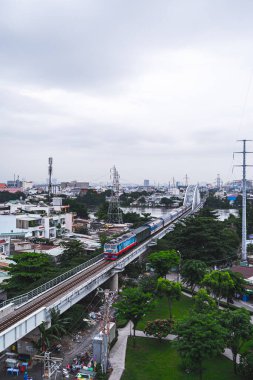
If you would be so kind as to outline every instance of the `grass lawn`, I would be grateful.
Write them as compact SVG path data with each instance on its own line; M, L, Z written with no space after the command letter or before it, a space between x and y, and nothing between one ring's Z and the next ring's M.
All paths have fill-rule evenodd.
M137 330L144 330L146 325L147 321L149 321L157 319L168 319L169 317L169 313L168 302L165 296L164 298L158 298L157 303L154 309L154 310L147 314L143 320L139 322L137 326ZM172 308L172 313L174 318L176 319L180 319L184 317L184 316L188 314L193 304L193 302L192 298L188 297L189 296L182 295L179 301L173 301Z
M161 343L156 339L136 337L136 348L133 347L131 338L128 339L128 343L126 357L126 369L121 379L122 380L198 380L199 376L193 373L187 374L180 367L181 361L179 356L174 348L172 342L164 341ZM205 370L203 374L203 380L242 380L242 377L234 375L232 361L222 356L209 360L204 363Z

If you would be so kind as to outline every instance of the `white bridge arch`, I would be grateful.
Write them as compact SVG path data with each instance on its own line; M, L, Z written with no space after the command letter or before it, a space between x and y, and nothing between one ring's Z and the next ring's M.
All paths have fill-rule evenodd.
M186 190L183 206L192 206L192 210L193 210L199 205L201 201L200 196L198 185L189 185Z

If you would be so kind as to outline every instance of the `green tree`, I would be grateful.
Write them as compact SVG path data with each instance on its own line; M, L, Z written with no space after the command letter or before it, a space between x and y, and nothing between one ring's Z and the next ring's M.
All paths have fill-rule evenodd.
M164 338L172 331L173 323L171 320L166 320L156 319L156 320L148 322L145 328L144 333L149 336L153 336L159 339L160 343L162 340L162 338Z
M248 351L250 352L243 353L240 357L240 362L238 368L239 369L239 373L242 375L244 380L252 380L253 376L253 351Z
M199 314L193 313L185 320L178 322L176 329L178 336L176 346L181 357L187 367L198 372L200 380L202 379L203 371L203 363L205 359L214 357L223 352L225 347L225 336L224 331L220 324L215 319L212 315L206 314Z
M203 261L199 260L186 260L183 264L180 272L182 280L182 282L186 284L187 286L191 288L192 295L194 291L196 286L200 284L203 278L207 271L207 267L205 263Z
M203 281L202 279L201 285L203 286L210 292L215 296L218 305L218 307L220 302L221 298L226 298L230 295L234 288L234 282L232 278L228 272L226 271L212 271L204 276Z
M58 336L53 334L52 330L50 330L45 322L41 322L43 323L39 326L40 337L37 343L38 348L43 352L48 351L52 344L52 342L56 341L59 342L59 338Z
M146 222L150 220L151 218L151 213L147 213L143 212L145 213L141 213L143 221L144 222Z
M131 223L135 226L133 227L137 227L143 224L143 219L138 213L134 212L125 212L127 213L123 213L123 222L126 223Z
M223 311L220 315L221 315L220 321L226 332L226 343L227 347L231 349L233 356L234 372L237 373L237 366L236 362L238 353L239 353L242 346L245 341L253 337L253 328L251 322L251 317L250 312L243 308L240 308L235 310L227 310Z
M231 298L236 298L239 296L241 297L245 292L246 282L241 273L237 272L233 272L229 270L227 272L229 273L232 280L234 284L232 289L231 290L228 294L228 303Z
M61 261L64 262L70 260L75 257L80 257L84 256L85 252L85 250L82 242L76 239L75 239L64 242L62 242L61 245L64 249L61 257Z
M68 326L69 326L71 319L64 316L65 315L60 315L60 312L54 308L50 310L51 325L50 330L52 334L58 337L60 337L66 334Z
M143 275L141 279L139 281L139 288L144 292L150 293L154 294L157 290L157 278L156 276L144 275Z
M138 203L142 204L142 205L146 203L145 197L143 196L138 199Z
M69 211L72 212L76 213L79 218L88 218L88 213L87 208L83 201L79 199L74 199L68 198L63 200L63 205L68 205L69 207Z
M52 259L49 255L37 253L21 253L13 256L13 260L16 264L10 264L8 271L11 276L8 280L4 281L1 285L3 287L8 291L8 297L24 292L26 290L33 288L35 284L39 284L43 280L44 283L49 275L54 272L54 267Z
M108 217L108 213L109 203L107 202L105 202L101 204L98 209L96 213L96 217L100 219L101 220L107 221Z
M214 194L210 194L207 198L205 202L205 207L209 207L211 209L227 209L232 208L231 204L230 203L227 199L227 198L222 199L218 197L217 198Z
M193 298L194 304L194 310L198 313L209 313L218 310L217 305L214 299L207 293L206 289L202 289L204 288L200 289L199 290Z
M47 328L47 324L44 322L39 326L40 336L40 337L37 344L41 351L44 352L48 350L52 346L53 342L55 342L59 343L61 339L61 337L65 335L67 331L67 326L68 326L70 322L70 318L66 318L65 316L61 316L59 311L53 308L50 310L50 314L51 324L50 328Z
M174 299L179 300L179 299L181 295L181 286L179 283L171 281L168 280L163 278L159 278L157 282L157 289L160 294L161 295L165 295L168 301L169 309L169 317L171 321L172 319L172 303Z
M155 271L160 277L165 277L166 275L172 267L175 267L179 265L180 261L180 257L179 253L175 250L171 249L173 250L166 251L162 251L153 253L148 257L149 262L150 262L152 267Z
M26 197L26 196L23 192L11 193L7 191L2 191L4 192L0 192L0 203L10 202L8 201L13 200L18 200L23 199L23 201Z
M114 305L120 318L123 318L129 320L133 323L134 336L135 338L135 333L137 324L144 316L145 314L153 308L154 302L150 293L143 293L140 289L136 288L127 288L123 290L120 296L120 300Z
M163 205L165 205L167 207L172 207L173 203L174 203L172 199L164 197L162 198L161 199L160 204Z
M193 217L189 217L185 220L175 226L174 230L164 238L167 244L168 249L175 249L180 251L183 260L190 259L197 259L213 265L217 262L218 264L230 262L232 259L237 257L237 253L240 242L240 240L235 228L231 224L226 221L222 222L212 217L195 216Z

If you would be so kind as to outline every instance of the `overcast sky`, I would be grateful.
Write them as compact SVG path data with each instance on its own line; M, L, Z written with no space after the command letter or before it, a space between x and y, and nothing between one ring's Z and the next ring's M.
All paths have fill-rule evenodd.
M108 181L110 168L115 164L120 174L122 182L135 182L142 183L144 178L161 183L171 181L173 176L182 182L187 172L191 182L214 181L218 172L225 181L241 177L241 170L237 167L232 175L232 155L234 150L241 151L241 146L235 139L253 139L253 0L18 0L0 0L0 181L12 179L15 173L28 180L45 181L47 174L47 160L50 155L54 159L53 176L59 180L86 180L91 182ZM253 168L248 169L248 178L253 178ZM240 164L242 157L238 157L233 164ZM253 151L253 143L248 143L249 149ZM249 163L253 163L253 157L248 156Z

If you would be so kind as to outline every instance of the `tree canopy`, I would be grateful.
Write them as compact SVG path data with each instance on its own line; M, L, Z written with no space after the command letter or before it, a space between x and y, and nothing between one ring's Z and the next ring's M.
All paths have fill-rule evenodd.
M4 191L0 192L0 203L3 203L8 202L12 200L20 200L22 197L23 201L26 197L26 195L22 192L11 193L7 191Z
M201 283L206 289L214 295L217 301L218 306L221 299L222 298L228 298L234 290L234 282L229 272L227 271L217 271L217 270L209 273L205 275Z
M215 217L193 216L176 225L174 230L164 238L167 244L168 249L175 249L181 252L182 259L198 259L210 264L220 264L229 262L236 257L237 252L240 242L240 240L235 228L227 222L218 221Z
M166 275L172 267L176 267L179 265L180 261L180 256L178 252L176 250L172 249L172 250L156 252L149 255L148 259L151 264L151 265L154 270L158 275L158 276L165 277Z
M10 264L8 271L11 276L12 277L0 285L8 291L8 295L11 296L33 287L35 283L39 283L42 279L44 282L53 270L53 265L52 259L49 255L38 253L21 253L13 256L13 260L14 260L16 264Z
M72 258L84 256L85 252L84 246L82 242L76 239L74 239L64 242L62 242L61 245L64 249L61 257L61 261L64 262L65 262L72 259Z
M181 294L181 286L179 283L162 278L159 278L157 282L157 287L158 291L161 295L165 295L168 301L169 309L169 317L171 321L172 319L172 304L173 300L177 300L180 298Z
M148 322L145 328L144 333L149 336L153 336L159 339L159 341L160 341L168 335L172 331L173 323L171 320L166 320L156 319L156 320Z
M82 218L88 218L88 213L86 204L80 198L74 199L68 198L63 200L63 204L65 205L69 205L69 211L77 214L77 217Z
M200 379L202 379L203 367L203 361L208 358L214 357L223 352L225 345L225 335L224 330L217 320L215 320L212 315L192 313L188 318L178 323L176 330L178 337L176 344L179 353L186 367L197 371Z
M127 288L123 290L120 296L120 300L115 304L116 309L119 316L126 319L131 321L133 324L134 336L135 338L135 332L137 324L144 316L148 311L152 310L153 306L154 306L154 302L152 298L152 294L143 292L137 288Z
M245 341L253 337L253 328L251 322L251 317L250 312L243 308L239 308L235 310L225 310L220 313L220 318L221 324L226 332L226 346L231 349L233 356L234 372L237 373L237 363L236 365L237 356L240 351L240 349Z
M203 261L199 260L188 260L184 261L180 272L182 280L183 284L184 283L191 288L191 290L192 294L193 294L195 287L200 284L203 278L207 271L207 267L205 263Z

